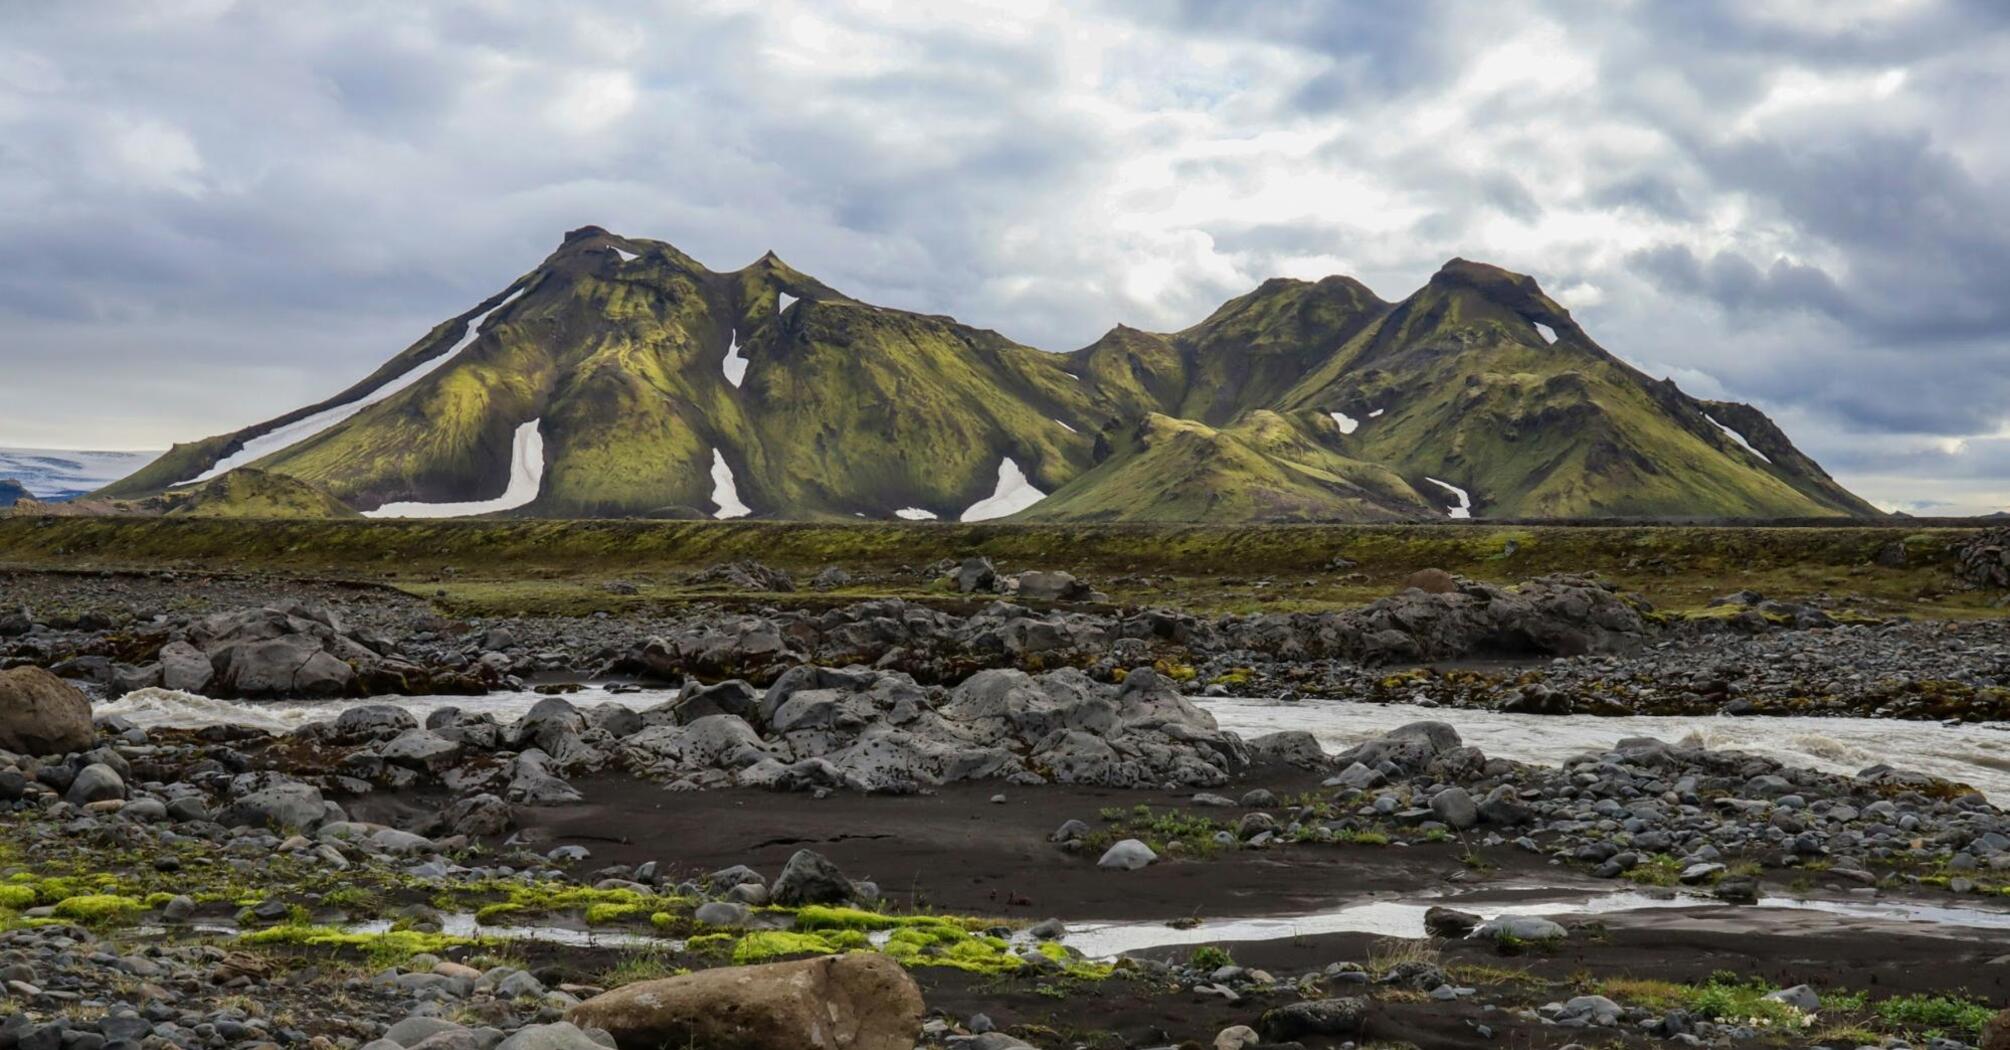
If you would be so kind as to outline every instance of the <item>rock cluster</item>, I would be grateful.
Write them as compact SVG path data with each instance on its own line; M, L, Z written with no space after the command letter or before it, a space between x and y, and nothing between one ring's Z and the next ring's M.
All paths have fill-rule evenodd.
M2010 527L1998 527L1982 531L1959 547L1956 552L1956 573L1962 580L1973 586L1997 592L2010 591Z
M1148 668L1134 670L1119 687L1100 683L1073 669L1034 676L1011 670L982 671L950 690L922 686L900 672L802 667L787 672L763 692L740 682L688 687L675 703L641 716L646 728L623 739L618 747L630 771L692 787L734 785L796 790L843 787L862 791L905 792L953 781L996 778L1021 783L1060 782L1124 786L1221 784L1250 764L1250 750L1237 736L1217 730L1213 718L1187 701L1172 683Z

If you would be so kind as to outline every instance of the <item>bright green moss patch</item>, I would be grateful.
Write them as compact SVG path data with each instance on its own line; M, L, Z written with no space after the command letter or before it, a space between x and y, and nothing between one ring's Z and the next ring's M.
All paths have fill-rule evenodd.
M240 935L240 943L251 945L285 945L316 948L355 950L365 955L375 966L397 965L419 954L437 954L456 947L478 944L478 940L435 933L401 930L370 933L350 932L331 927L304 925L282 925Z
M19 909L32 906L36 899L36 891L30 886L14 884L0 884L0 908Z
M133 898L107 894L92 894L65 898L54 905L54 916L88 925L110 925L126 921L146 908L144 902Z
M811 905L800 908L793 913L795 929L803 930L843 929L876 931L912 927L937 927L946 926L966 930L986 928L997 924L980 918L939 916L895 916L854 908Z
M1941 1034L1973 1039L1994 1015L1995 1011L1980 1001L1952 995L1910 995L1893 997L1877 1003L1874 1009L1877 1016L1887 1024L1926 1036Z

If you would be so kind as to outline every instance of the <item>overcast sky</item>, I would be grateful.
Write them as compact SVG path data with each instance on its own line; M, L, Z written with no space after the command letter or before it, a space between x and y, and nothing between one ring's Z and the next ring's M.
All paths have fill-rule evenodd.
M741 267L767 250L861 299L956 317L1050 350L1080 347L1117 322L1177 329L1269 276L1355 275L1389 300L1408 294L1453 255L1534 274L1610 350L1698 395L1754 401L1845 482L1884 506L1938 513L2010 509L2010 6L1995 0L1592 0L1212 3L706 2L582 5L514 0L321 4L0 1L0 445L144 449L233 429L326 396L539 262L568 229L589 223L674 243L717 270Z

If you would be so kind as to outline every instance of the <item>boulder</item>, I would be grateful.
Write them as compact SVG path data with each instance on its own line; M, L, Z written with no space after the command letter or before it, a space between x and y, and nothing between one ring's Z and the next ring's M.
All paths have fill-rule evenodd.
M276 829L308 829L322 822L327 809L320 791L309 784L281 780L243 794L223 810L217 820L226 826L255 826Z
M1129 871L1141 869L1155 862L1158 858L1148 845L1138 839L1124 839L1111 845L1098 860L1097 866L1104 869Z
M1365 1025L1368 1009L1366 1000L1358 998L1332 998L1297 1002L1278 1007L1263 1014L1259 1026L1265 1039L1273 1043L1292 1041L1305 1036L1348 1036L1360 1033Z
M2010 1050L2010 1008L1999 1012L1984 1026L1978 1046L1980 1050Z
M919 988L896 961L877 953L852 954L755 966L710 969L672 978L634 983L585 1001L569 1011L568 1019L576 1025L605 1029L624 1048L703 1047L709 1050L910 1050L919 1042L924 1004Z
M214 668L210 658L206 653L185 641L169 641L160 651L159 658L162 688L200 694L209 686L214 675Z
M790 907L814 904L840 904L851 900L855 894L852 884L835 865L819 854L805 849L793 854L771 887L771 898L775 904Z
M1444 570L1435 568L1426 568L1414 572L1405 579L1402 590L1415 590L1430 594L1455 594L1459 588L1457 579L1450 573Z
M43 668L24 667L0 672L0 750L36 756L60 755L90 748L94 735L90 704L82 692Z
M126 786L119 773L110 766L103 763L92 763L80 771L65 794L65 800L74 805L81 806L96 802L125 798Z

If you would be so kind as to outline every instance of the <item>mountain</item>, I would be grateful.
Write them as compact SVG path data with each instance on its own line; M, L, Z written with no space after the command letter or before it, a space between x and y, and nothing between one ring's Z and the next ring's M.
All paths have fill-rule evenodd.
M1072 354L1047 353L948 318L879 307L849 297L768 254L739 271L713 272L667 243L577 229L539 267L424 336L360 382L329 399L242 430L180 445L98 495L129 500L229 476L247 466L307 484L339 506L374 516L469 515L975 519L1015 514L1027 520L1396 520L1450 516L1873 516L1877 512L1835 483L1756 408L1695 399L1607 354L1526 276L1455 259L1409 299L1389 304L1349 277L1268 281L1182 332L1154 333L1121 326Z

